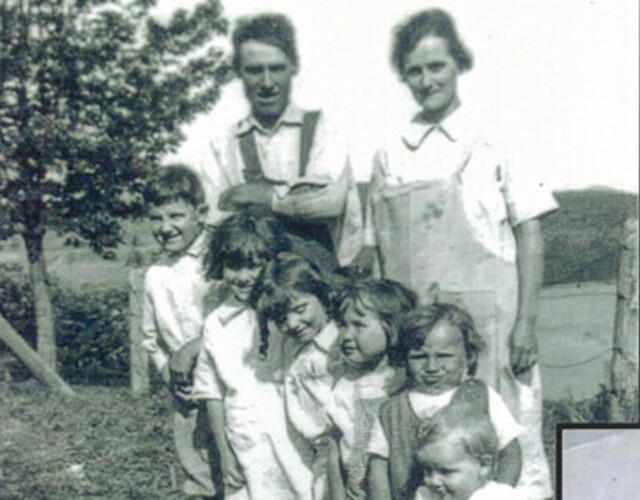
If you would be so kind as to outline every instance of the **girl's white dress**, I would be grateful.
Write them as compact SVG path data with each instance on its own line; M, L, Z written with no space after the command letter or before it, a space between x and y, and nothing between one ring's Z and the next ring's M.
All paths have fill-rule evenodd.
M240 491L232 498L248 498L254 500L307 500L312 498L311 452L287 425L282 394L282 386L276 379L274 372L259 357L259 333L257 317L254 311L229 299L210 314L205 321L202 347L194 375L194 397L198 399L219 399L224 401L227 438L242 468L246 481L246 492Z
M382 403L399 384L396 370L389 367L386 359L373 371L358 377L346 374L338 380L334 389L333 397L327 407L327 412L332 423L340 432L341 436L339 443L341 460L346 473L346 488L354 498L362 499L366 498L363 483L365 479L368 459L367 450L373 426L376 421L379 408Z

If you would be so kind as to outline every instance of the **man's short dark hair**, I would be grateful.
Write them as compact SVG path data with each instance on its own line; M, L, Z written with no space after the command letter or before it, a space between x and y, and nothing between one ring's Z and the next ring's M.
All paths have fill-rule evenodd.
M285 16L281 14L262 14L253 17L249 17L240 19L232 34L233 52L233 67L236 72L240 71L241 64L240 57L240 48L242 44L248 41L256 41L275 46L281 50L288 58L294 67L298 69L298 57L295 39L295 30L290 20Z

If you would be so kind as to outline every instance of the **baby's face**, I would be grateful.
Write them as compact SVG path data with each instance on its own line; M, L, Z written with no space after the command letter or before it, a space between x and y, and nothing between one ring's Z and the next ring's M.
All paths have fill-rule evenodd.
M461 440L455 437L448 437L421 447L417 453L417 459L423 470L423 484L434 492L437 498L444 500L468 500L474 492L486 483L491 467L482 464L478 458L472 456L467 453Z
M284 316L278 322L278 326L281 331L292 338L301 343L308 343L324 328L328 321L326 312L321 302L315 295L297 291L290 292L290 302L288 310Z
M460 331L445 321L441 321L428 333L421 347L408 350L407 372L415 390L432 395L441 394L460 385L468 371L468 365L463 337Z

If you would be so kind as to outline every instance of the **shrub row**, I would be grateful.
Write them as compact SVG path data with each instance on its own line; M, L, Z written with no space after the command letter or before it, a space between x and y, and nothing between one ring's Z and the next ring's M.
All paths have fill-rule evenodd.
M79 384L120 385L127 384L129 373L128 309L128 290L92 288L84 287L80 290L64 288L54 284L50 287L55 319L56 336L59 374L70 383ZM17 283L8 277L9 273L5 266L0 265L0 312L33 348L36 340L36 325L32 291L28 284ZM3 344L0 349L7 349Z

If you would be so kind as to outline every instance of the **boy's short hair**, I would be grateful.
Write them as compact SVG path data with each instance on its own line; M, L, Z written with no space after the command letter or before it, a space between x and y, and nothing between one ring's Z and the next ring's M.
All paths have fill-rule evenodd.
M415 308L417 301L417 294L397 281L386 279L368 279L366 280L356 280L341 288L338 299L339 305L336 316L340 323L349 306L358 304L364 309L374 312L381 321L387 338L389 363L393 366L402 365L401 354L397 347L400 325L405 315Z
M279 253L290 250L290 245L285 235L284 227L280 219L272 216L262 216L247 212L240 212L232 215L213 228L213 232L205 259L206 279L222 280L223 269L224 265L240 267L246 264L270 261Z
M185 165L181 164L172 164L165 167L160 167L153 175L145 192L145 201L147 205L151 205L158 206L177 201L183 201L197 207L205 203L204 191L200 180L195 172Z
M468 375L475 375L477 368L478 355L485 348L486 343L477 330L472 317L462 308L453 304L441 303L436 303L428 306L421 307L408 314L400 329L399 344L402 350L403 358L406 359L409 350L418 349L423 345L426 338L436 325L442 321L447 323L461 332L463 338L468 367Z
M459 386L450 403L436 412L431 419L423 421L417 431L416 441L417 445L416 450L444 439L456 439L464 446L465 452L479 460L487 456L495 459L499 449L499 440L494 426L491 420L488 405L488 387L483 383L474 379L469 379Z
M241 67L240 54L240 48L242 44L248 41L256 41L272 45L280 49L288 58L294 67L298 68L298 57L295 38L295 30L290 20L285 16L281 14L262 14L252 17L243 18L238 21L237 25L232 34L233 54L233 60L232 62L234 70L239 73Z

